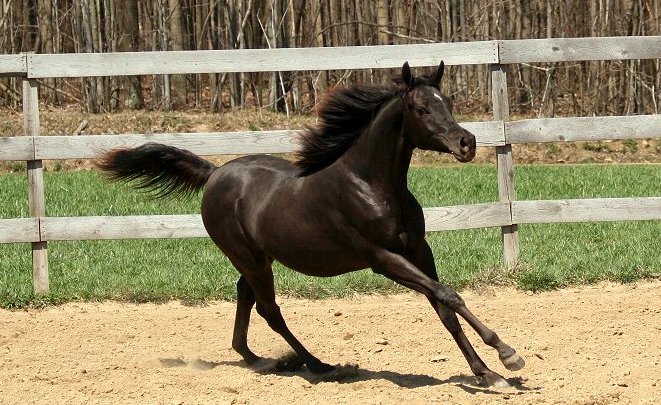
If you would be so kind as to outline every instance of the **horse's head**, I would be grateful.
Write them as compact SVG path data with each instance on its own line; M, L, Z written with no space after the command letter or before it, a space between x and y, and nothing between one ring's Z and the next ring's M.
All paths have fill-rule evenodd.
M440 83L444 70L444 64L442 60L434 76L419 78L413 77L408 62L404 63L402 70L402 81L405 86L403 122L406 137L416 148L452 154L459 162L468 162L474 158L476 151L476 142L473 134L459 126L452 115L451 100L440 92Z

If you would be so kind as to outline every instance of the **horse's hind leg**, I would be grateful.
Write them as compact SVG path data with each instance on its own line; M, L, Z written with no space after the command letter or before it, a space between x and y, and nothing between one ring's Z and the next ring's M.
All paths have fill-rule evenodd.
M237 282L237 306L233 334L232 345L233 349L243 357L247 364L252 364L259 360L259 357L250 350L247 343L247 336L251 313L253 307L255 303L255 299L254 294L250 285L242 275Z
M334 367L322 362L308 351L289 330L275 300L275 294L271 261L264 253L249 248L247 244L241 243L235 238L231 247L226 246L223 250L233 264L242 275L237 284L238 299L232 346L244 359L249 365L260 359L247 346L247 334L252 306L256 303L258 314L264 318L272 329L283 337L296 353L300 360L314 373L323 373L333 371ZM287 359L287 363L277 366L288 369L296 367L296 363Z
M271 267L269 264L268 269L260 274L245 275L252 285L256 300L257 306L257 311L267 322L272 329L283 337L296 353L300 359L304 362L310 371L317 374L330 372L336 369L334 367L322 362L308 351L291 332L288 327L275 300L275 294Z

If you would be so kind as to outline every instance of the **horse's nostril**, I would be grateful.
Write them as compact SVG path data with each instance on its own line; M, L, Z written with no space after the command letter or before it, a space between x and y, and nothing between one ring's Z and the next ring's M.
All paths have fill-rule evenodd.
M466 137L462 137L460 141L460 148L464 151L469 149L471 143L469 139Z

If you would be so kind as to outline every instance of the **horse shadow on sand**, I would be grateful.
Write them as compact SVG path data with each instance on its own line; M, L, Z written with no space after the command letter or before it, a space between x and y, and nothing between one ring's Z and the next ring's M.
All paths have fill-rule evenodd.
M336 371L320 375L312 373L302 364L295 354L290 354L277 359L269 358L263 358L255 365L248 365L242 360L213 362L200 359L190 360L161 358L159 361L163 367L189 367L200 370L211 370L219 366L241 367L263 375L296 376L303 378L311 384L317 384L327 382L334 382L342 384L347 384L375 380L385 380L403 388L417 388L429 386L452 385L461 389L470 394L482 393L486 394L521 393L540 390L540 387L526 387L524 379L518 377L506 379L510 387L492 387L487 385L484 379L476 376L461 374L442 379L423 374L400 373L395 371L383 370L378 371L362 368L355 364L336 365Z

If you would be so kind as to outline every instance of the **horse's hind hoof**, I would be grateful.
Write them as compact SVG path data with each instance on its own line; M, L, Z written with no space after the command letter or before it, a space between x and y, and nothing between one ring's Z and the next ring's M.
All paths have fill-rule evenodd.
M321 362L314 364L306 364L309 370L314 374L322 374L326 375L337 372L337 368L334 366Z
M350 380L355 378L358 374L358 364L347 364L341 365L339 364L335 366L331 366L330 371L315 374L315 375L311 381L320 382L338 382Z
M295 353L291 353L278 359L277 360L275 366L275 371L280 372L294 372L300 370L304 363L299 356Z
M500 358L501 361L506 368L511 371L517 371L521 369L525 366L525 360L519 355L515 351L512 355Z

